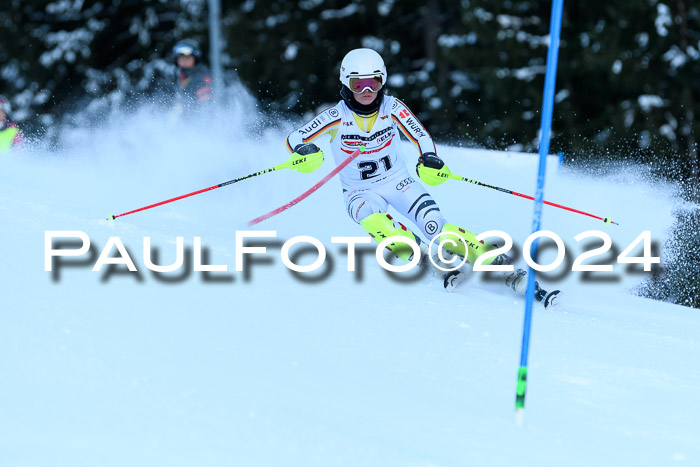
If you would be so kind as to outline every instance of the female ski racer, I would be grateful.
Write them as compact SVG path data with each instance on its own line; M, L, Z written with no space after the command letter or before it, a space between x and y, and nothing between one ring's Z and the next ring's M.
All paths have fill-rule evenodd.
M365 150L339 173L348 215L376 240L394 236L404 237L415 241L424 253L428 250L421 238L403 224L393 219L386 211L390 205L414 224L425 239L430 240L441 234L464 240L442 245L446 250L467 259L471 265L479 255L496 247L477 240L474 234L456 225L446 222L436 202L423 186L408 172L401 153L399 131L416 146L420 155L415 169L421 179L431 176L422 168L441 169L445 163L436 155L436 147L431 137L421 123L402 101L385 93L387 73L383 59L375 50L361 47L349 52L342 61L340 69L341 90L339 103L323 111L288 136L287 144L289 151L302 155L320 153L320 148L312 142L325 135L330 136L332 153L337 165L362 145ZM524 296L527 283L527 272L520 268L504 274L504 282L517 293ZM405 261L412 260L413 250L408 243L394 242L389 247L393 254ZM445 290L452 291L466 275L457 270L443 275ZM553 304L558 291L548 293L536 285L536 299L546 306ZM486 259L483 264L510 264L510 258L505 254Z

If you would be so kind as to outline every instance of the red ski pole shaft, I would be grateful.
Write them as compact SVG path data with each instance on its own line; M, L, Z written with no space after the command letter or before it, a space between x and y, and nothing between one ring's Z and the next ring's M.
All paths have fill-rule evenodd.
M312 187L291 201L280 207L254 219L248 222L248 226L252 226L257 224L286 210L303 200L322 186L345 167L362 152L364 151L364 147L362 145L361 147L348 156L348 157L322 179Z
M113 220L117 218L156 207L162 205L166 204L185 198L209 191L235 183L260 175L268 173L276 170L285 164L283 164L235 179L231 180L206 188L156 203L137 209L116 215L110 215L106 220Z
M465 178L457 175L458 179L477 185L485 187L531 200L535 200L534 197L516 192L506 189L486 184L478 181ZM612 224L619 225L618 223L613 221L609 218L605 218L598 216L579 210L558 204L547 201L543 201L542 203L555 207L577 213L601 220L607 224Z

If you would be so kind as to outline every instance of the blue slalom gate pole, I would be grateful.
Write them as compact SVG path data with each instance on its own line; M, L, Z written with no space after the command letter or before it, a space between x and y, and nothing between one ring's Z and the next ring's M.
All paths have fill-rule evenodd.
M553 0L550 24L550 41L547 58L541 121L541 132L539 146L539 165L532 228L533 233L540 231L544 192L544 186L546 167L546 161L549 150L555 88L563 6L563 0ZM524 409L527 379L527 369L532 316L532 311L535 288L535 270L529 268L522 339L521 356L516 389L516 411L520 417ZM538 239L532 243L531 252L531 258L536 261L538 248Z

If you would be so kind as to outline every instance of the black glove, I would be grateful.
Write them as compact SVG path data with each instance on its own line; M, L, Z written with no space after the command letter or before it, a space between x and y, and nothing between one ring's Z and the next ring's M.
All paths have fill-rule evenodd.
M320 148L316 145L312 143L304 143L302 144L298 144L294 149L294 153L301 155L307 155L316 153L320 151Z
M444 162L433 152L427 152L420 155L416 167L416 171L418 174L418 168L422 163L426 167L435 169L439 170L444 166Z

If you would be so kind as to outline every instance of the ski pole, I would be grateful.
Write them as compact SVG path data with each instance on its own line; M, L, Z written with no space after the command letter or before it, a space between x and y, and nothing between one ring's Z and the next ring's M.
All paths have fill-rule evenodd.
M419 170L421 179L429 185L433 186L438 185L449 179L453 179L463 181L480 186L490 188L502 192L535 201L534 197L503 188L487 184L479 181L468 179L459 175L452 173L446 165L439 169L430 168L420 165ZM609 216L605 218L572 208L555 203L543 200L543 203L555 207L584 215L603 221L607 225L612 224L619 225L619 223L611 220Z
M282 169L289 168L304 173L309 173L318 168L322 163L324 158L322 151L317 153L308 155L300 155L294 152L285 163L279 164L270 168L212 186L186 194L117 215L110 215L106 220L113 220L117 218L159 206L202 193L229 185L254 177Z
M300 195L296 198L282 206L276 209L254 219L248 222L248 226L253 226L271 217L284 211L298 203L307 197L318 189L350 163L354 159L362 152L364 152L365 146L361 146L350 155L334 169L330 172L321 180L308 190Z

